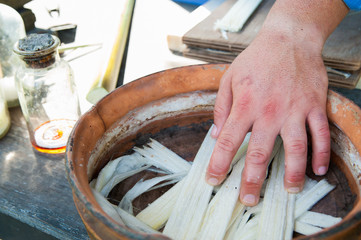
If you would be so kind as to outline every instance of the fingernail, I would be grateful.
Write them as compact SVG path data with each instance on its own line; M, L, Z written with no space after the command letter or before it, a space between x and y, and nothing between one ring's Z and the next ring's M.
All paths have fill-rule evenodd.
M218 185L219 181L217 178L211 177L207 179L207 183L212 186L214 186Z
M256 198L255 196L251 194L249 194L245 195L242 199L242 202L246 204L247 205L254 205L256 202Z
M298 187L291 187L286 190L290 193L299 193L300 192L300 188Z
M213 138L217 138L217 129L216 125L214 125L212 131L211 130L211 135Z
M318 168L317 175L325 175L327 171L327 167L323 166L322 166Z

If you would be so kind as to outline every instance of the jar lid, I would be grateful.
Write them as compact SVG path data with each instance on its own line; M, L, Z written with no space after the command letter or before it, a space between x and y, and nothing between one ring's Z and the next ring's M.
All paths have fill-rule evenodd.
M14 52L20 55L28 57L36 57L43 56L55 51L58 46L59 46L60 42L60 40L55 36L46 33L44 34L31 34L24 38L19 40L15 45L14 50Z

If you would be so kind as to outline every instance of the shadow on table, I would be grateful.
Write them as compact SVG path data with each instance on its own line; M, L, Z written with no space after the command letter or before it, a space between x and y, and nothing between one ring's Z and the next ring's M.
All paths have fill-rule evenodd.
M27 224L21 222L9 216L0 213L0 227L0 239L5 240L21 240L25 239L30 240L36 239L36 240L40 239L45 240L53 240L57 239L43 232L31 227Z

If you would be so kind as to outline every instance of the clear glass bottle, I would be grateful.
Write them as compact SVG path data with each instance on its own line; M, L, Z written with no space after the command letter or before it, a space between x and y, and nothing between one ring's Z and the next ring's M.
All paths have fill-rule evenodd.
M65 152L66 143L70 133L76 121L80 115L80 110L77 93L73 79L73 75L72 70L68 63L59 57L58 48L60 42L58 38L49 34L32 34L23 39L20 39L13 49L24 62L18 69L15 76L20 104L28 129L33 147L40 152L51 154L59 154Z
M24 23L19 13L14 9L4 4L0 4L0 85L3 91L3 97L6 99L8 107L12 107L19 106L18 97L14 77L16 69L20 62L19 58L13 53L13 47L16 42L20 39L26 36L25 30Z
M8 131L10 127L11 123L6 100L3 98L1 88L0 86L0 139L4 137Z

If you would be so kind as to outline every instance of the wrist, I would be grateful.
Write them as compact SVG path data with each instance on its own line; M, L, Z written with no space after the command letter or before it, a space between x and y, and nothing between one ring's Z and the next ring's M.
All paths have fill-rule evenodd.
M313 52L313 54L321 56L323 46L326 40L320 32L315 26L306 24L302 24L291 22L293 20L282 18L281 16L277 16L277 19L272 19L271 21L267 21L263 26L260 32L258 37L266 39L267 42L271 43L275 46L279 46L302 49L303 51Z
M262 28L261 32L269 34L274 36L278 36L282 39L286 39L293 42L301 42L308 43L322 51L323 46L328 37L334 30L346 15L348 10L342 0L316 0L277 0L270 11Z

